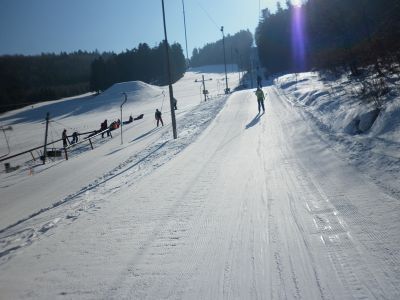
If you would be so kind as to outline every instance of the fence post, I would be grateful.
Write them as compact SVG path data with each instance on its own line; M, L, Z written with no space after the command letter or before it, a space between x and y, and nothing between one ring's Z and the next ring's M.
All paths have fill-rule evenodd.
M45 164L47 153L47 144L48 130L50 115L50 114L48 111L46 115L46 119L45 136L44 148L43 152L44 150L43 157L43 164Z
M67 161L68 159L68 157L67 150L64 146L65 158Z

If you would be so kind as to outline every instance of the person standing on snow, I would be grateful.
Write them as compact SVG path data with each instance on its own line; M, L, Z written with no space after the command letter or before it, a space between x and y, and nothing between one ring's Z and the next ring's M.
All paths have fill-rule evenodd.
M262 106L263 112L265 112L264 102L265 98L265 96L262 90L258 87L255 93L257 97L258 106L258 110L259 114Z
M173 104L174 110L177 110L177 100L174 96L173 100Z
M69 142L67 134L67 130L65 128L62 133L63 147L65 148L67 147Z
M160 120L163 127L163 124L162 115L161 110L160 112L157 108L155 114L155 118L157 121L157 128L159 125Z
M102 132L102 138L104 138L104 134L105 132L103 131L107 130L108 126L107 118L106 120L105 118L104 122L101 123L100 131ZM109 136L109 131L107 131L107 136Z

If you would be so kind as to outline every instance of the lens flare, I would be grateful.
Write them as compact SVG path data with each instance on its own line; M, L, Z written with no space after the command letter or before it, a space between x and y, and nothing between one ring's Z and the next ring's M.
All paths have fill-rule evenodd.
M292 19L291 17L292 24L291 28L292 30L292 50L293 66L296 72L304 70L306 65L305 56L306 41L305 28L305 22L304 9L300 6L292 6Z
M301 0L292 0L291 2L293 6L299 6L297 7L301 6L302 2Z

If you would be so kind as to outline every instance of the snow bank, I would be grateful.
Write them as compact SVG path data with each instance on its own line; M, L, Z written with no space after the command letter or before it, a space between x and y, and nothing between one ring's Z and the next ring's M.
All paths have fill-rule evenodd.
M398 180L400 173L400 141L400 96L396 86L392 87L391 93L387 96L384 107L379 113L373 104L360 99L357 92L361 85L349 79L347 75L334 79L326 78L315 72L308 73L290 74L279 77L274 82L281 93L291 104L302 108L308 118L312 119L319 129L317 132L333 147L341 153L347 153L349 160L354 163L361 169L372 176L384 186L399 194Z
M346 75L334 80L323 78L317 73L313 72L307 73L291 74L279 77L275 82L285 94L289 95L290 100L297 104L303 106L324 125L337 132L353 134L367 133L373 135L378 135L384 133L400 131L400 125L398 120L400 115L399 104L400 106L400 98L397 92L393 91L391 95L387 98L386 104L380 114L376 109L373 104L362 100L357 96L357 92L360 88L360 85L354 81L349 80Z

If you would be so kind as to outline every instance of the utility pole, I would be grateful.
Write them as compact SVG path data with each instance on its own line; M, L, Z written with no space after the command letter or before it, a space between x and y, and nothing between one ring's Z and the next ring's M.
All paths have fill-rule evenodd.
M122 109L123 105L127 102L127 95L124 91L122 94L124 95L125 99L120 106L120 110L121 114L120 122L121 134L120 133L121 137L121 146L123 143L123 133L122 128L123 124L122 113Z
M230 90L228 86L227 72L226 63L225 47L224 34L224 28L225 27L221 26L221 30L223 38L223 50L224 58L225 74L225 82L226 86L225 90L225 94L228 94Z
M187 66L189 63L188 49L187 38L186 24L185 9L184 0L182 0L183 11L184 25L185 38L186 50L186 56Z
M205 81L208 80L206 81L210 81L213 79L211 78L205 80L204 77L204 75L202 75L202 80L201 80L203 87L204 102L205 101L207 101L207 97L208 91L206 90ZM195 82L200 82L200 81L196 79Z
M46 115L46 119L45 136L44 147L43 160L43 164L45 164L47 152L47 142L48 132L48 128L50 116L49 112L48 111Z
M10 126L6 127L1 126L1 129L3 132L7 146L8 150L8 153L4 155L0 156L3 157L9 155L11 151L10 148L8 140L6 133L6 131L11 131L14 129Z
M235 51L237 59L237 67L239 79L239 85L241 85L241 81L240 68L240 57L239 52L237 48L235 48Z
M251 88L253 88L253 61L251 57L250 60L250 72L251 84Z
M173 128L173 138L176 139L177 137L176 123L174 105L174 101L172 84L171 77L170 63L169 56L169 48L167 36L166 26L165 13L164 4L164 0L162 0L163 23L164 27L165 43L166 54L167 64L167 71L169 87L170 105L172 126Z

